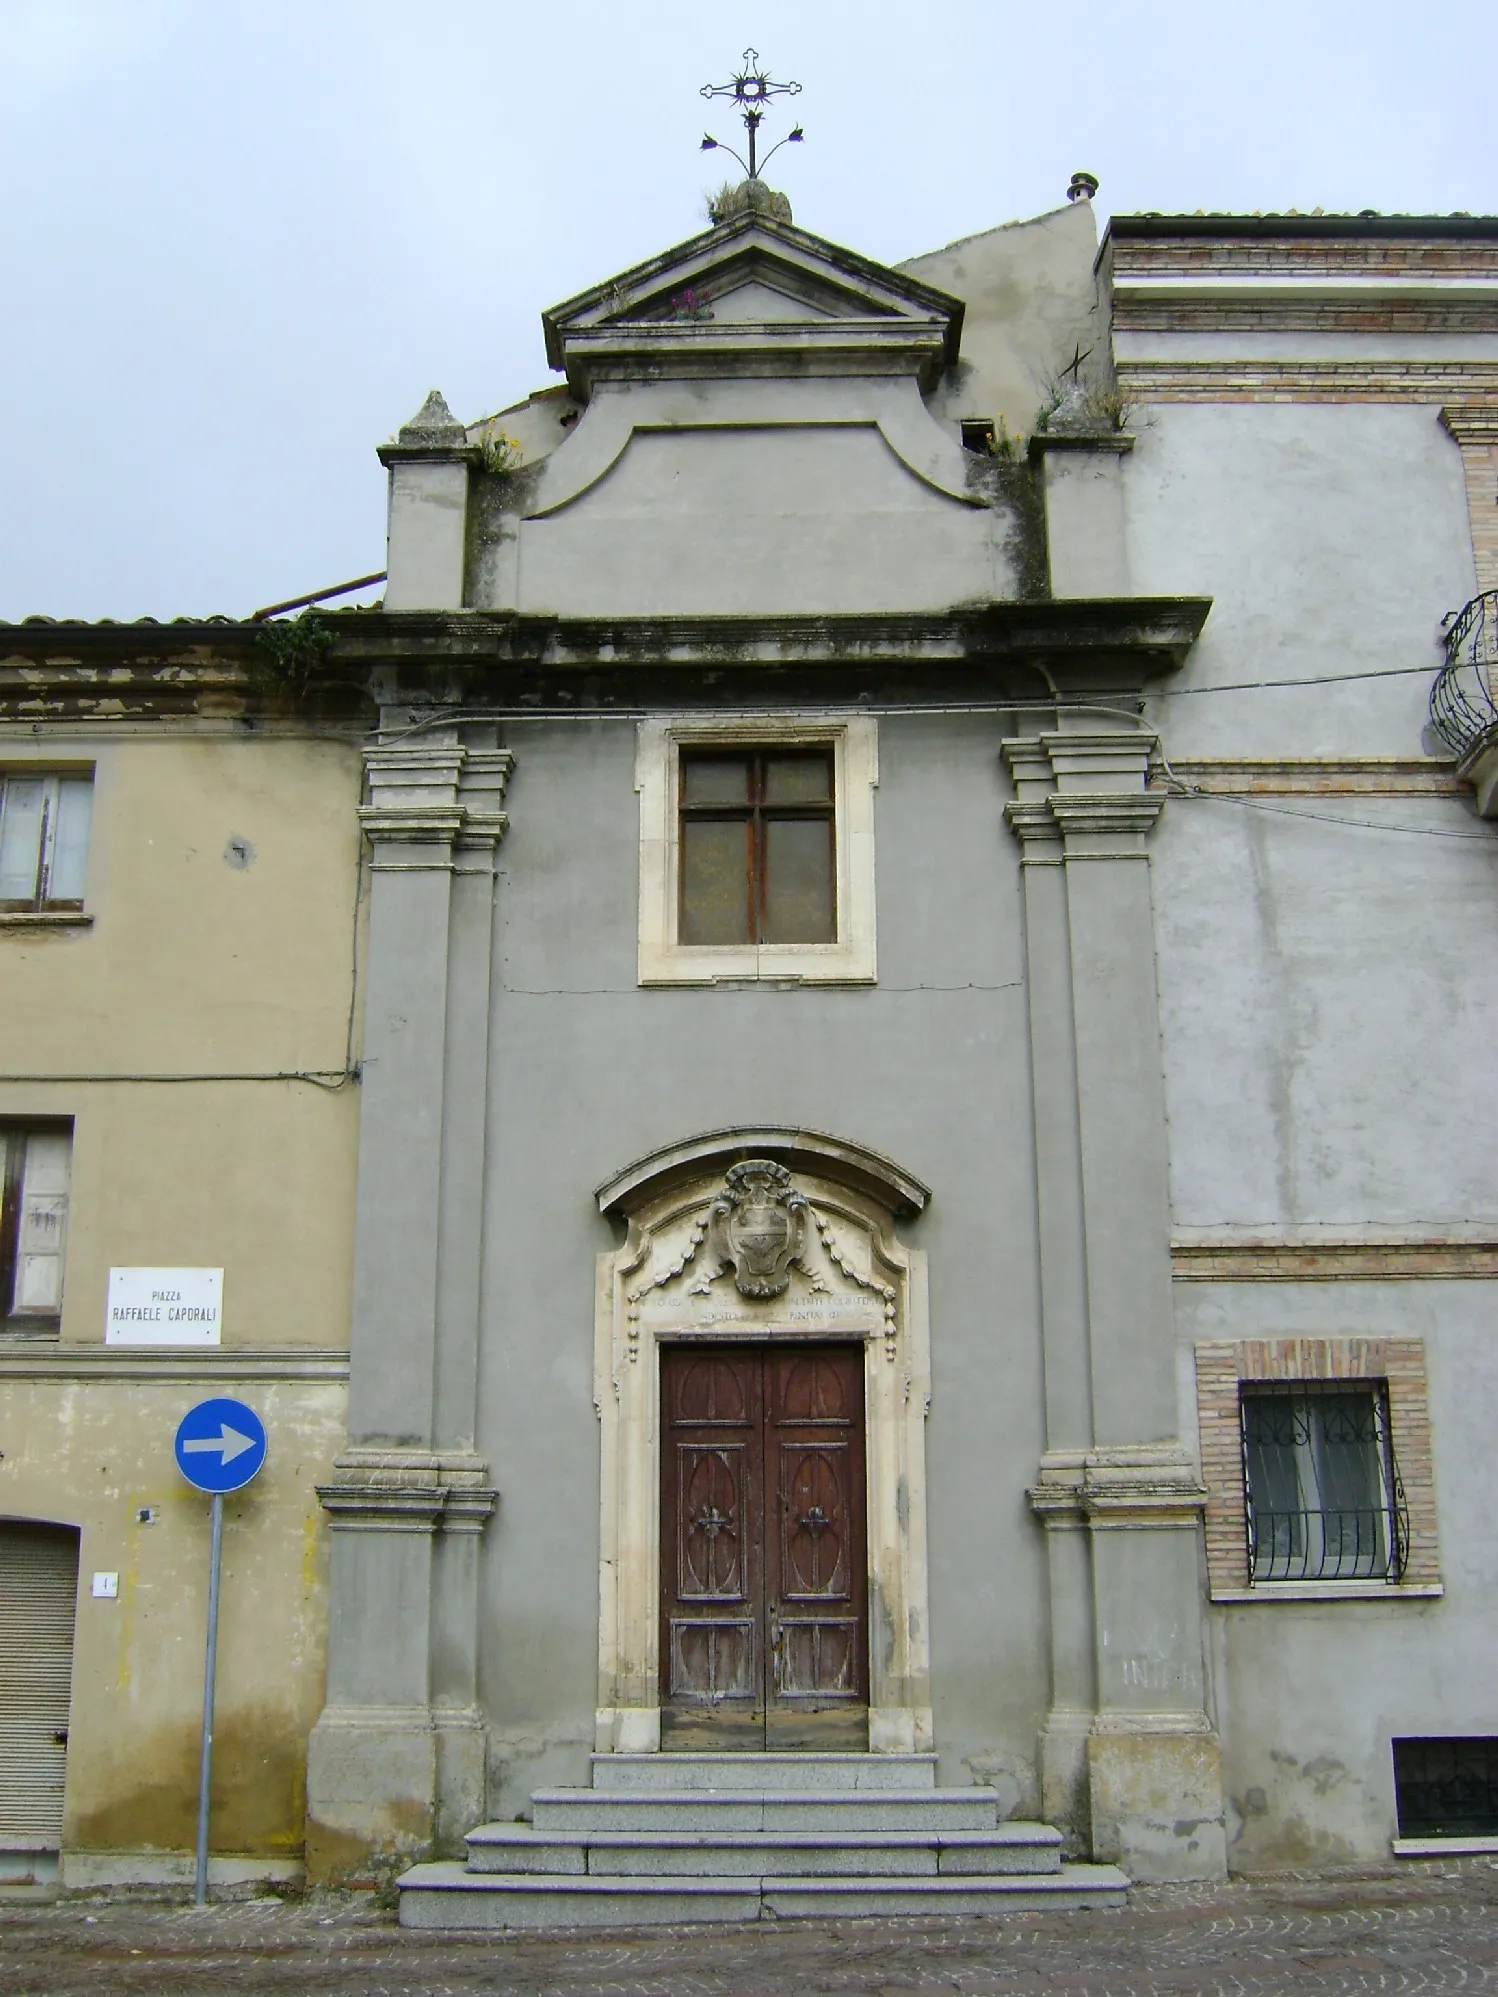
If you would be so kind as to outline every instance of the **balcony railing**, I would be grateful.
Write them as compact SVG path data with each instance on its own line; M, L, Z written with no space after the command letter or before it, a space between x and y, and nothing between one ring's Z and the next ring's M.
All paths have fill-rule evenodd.
M1476 596L1454 617L1445 634L1447 658L1432 687L1430 710L1433 726L1460 761L1466 759L1489 737L1498 738L1498 705L1495 701L1495 687L1498 683L1498 589Z

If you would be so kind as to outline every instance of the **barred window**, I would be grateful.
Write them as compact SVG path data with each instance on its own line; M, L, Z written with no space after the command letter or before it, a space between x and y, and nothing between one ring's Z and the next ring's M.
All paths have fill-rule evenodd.
M1241 1390L1242 1439L1251 1583L1398 1579L1404 1565L1407 1536L1406 1508L1390 1436L1387 1391L1384 1382L1350 1383L1246 1383Z
M1479 1737L1397 1738L1392 1741L1399 1837L1407 1839L1498 1837L1498 1736Z
M12 771L0 775L0 913L67 913L82 910L93 788L90 776Z

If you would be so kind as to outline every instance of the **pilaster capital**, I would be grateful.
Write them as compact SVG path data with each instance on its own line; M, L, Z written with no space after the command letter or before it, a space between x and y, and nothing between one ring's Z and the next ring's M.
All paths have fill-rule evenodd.
M364 753L371 801L358 809L361 826L375 849L374 871L417 871L451 867L453 849L495 851L507 830L508 818L501 808L514 759L508 749L470 748L457 739L456 729L442 729L412 743L374 743Z
M1022 847L1024 863L1046 862L1059 865L1062 855L1062 845L1060 828L1046 799L1032 800L1018 799L1005 804L1004 817Z
M497 1506L498 1492L488 1484L488 1464L471 1452L433 1452L397 1447L351 1447L335 1461L333 1482L315 1487L335 1530L418 1533L433 1533L439 1530L479 1533Z
M1085 1524L1093 1530L1194 1526L1208 1498L1190 1454L1175 1445L1112 1446L1084 1452L1049 1452L1042 1458L1038 1478L1027 1494L1033 1510L1048 1528L1074 1529Z
M1046 730L1034 736L1005 739L1000 751L1015 783L1016 798L1005 807L1005 818L1023 847L1025 863L1144 857L1146 838L1163 808L1163 794L1146 789L1155 736L1137 728Z
M1162 793L1138 794L1101 792L1085 795L1074 793L1053 794L1048 805L1063 838L1066 861L1146 857L1146 841L1163 808L1164 797Z
M1143 793L1156 737L1135 727L1046 732L1039 739L1054 772L1054 789L1062 793Z

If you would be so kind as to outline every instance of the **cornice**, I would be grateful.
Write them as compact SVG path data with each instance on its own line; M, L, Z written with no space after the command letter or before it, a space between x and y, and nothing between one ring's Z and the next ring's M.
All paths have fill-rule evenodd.
M1055 451L1091 452L1107 455L1126 455L1135 449L1136 439L1132 434L1122 431L1047 430L1035 432L1028 441L1027 454L1033 461Z
M913 375L928 387L939 377L946 350L946 326L939 320L837 317L824 320L734 323L663 322L612 324L569 332L565 338L568 385L584 400L600 381L895 375Z
M1038 1478L1027 1494L1033 1510L1046 1526L1064 1528L1086 1525L1094 1529L1148 1528L1194 1526L1207 1504L1207 1492L1188 1453L1167 1444L1102 1448L1085 1452L1049 1452L1042 1460Z
M367 836L375 840L396 840L406 843L451 843L463 829L467 814L460 806L358 806L358 818Z
M82 720L136 723L208 718L257 740L259 720L337 734L372 712L372 686L385 706L440 700L446 707L468 702L532 712L696 704L898 701L916 707L970 699L1052 704L1057 695L1118 701L1182 665L1210 611L1210 598L1128 597L1113 599L1034 599L960 604L939 612L580 618L486 610L318 613L334 640L297 695L258 682L260 626L222 622L166 627L32 623L0 625L0 718L32 727Z
M470 1451L434 1452L407 1448L357 1445L347 1448L335 1462L333 1481L315 1487L335 1530L429 1533L439 1530L480 1533L497 1506L498 1492L487 1483L488 1465Z
M1441 409L1441 422L1460 445L1498 445L1498 394L1489 400L1449 403Z
M349 1373L348 1351L322 1348L245 1348L225 1347L151 1348L77 1344L30 1339L0 1346L0 1378L52 1379L107 1384L123 1381L216 1379L223 1382L269 1380L346 1381Z
M1164 806L1164 795L1157 793L1132 795L1125 793L1057 793L1048 800L1050 812L1068 840L1080 835L1111 834L1142 837L1152 830Z

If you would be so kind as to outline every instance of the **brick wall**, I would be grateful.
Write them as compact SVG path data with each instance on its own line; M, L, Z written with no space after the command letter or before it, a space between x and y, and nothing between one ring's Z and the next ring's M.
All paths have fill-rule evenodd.
M1381 1592L1438 1587L1440 1579L1435 1512L1432 1450L1423 1342L1417 1339L1365 1339L1285 1338L1276 1340L1204 1341L1195 1347L1202 1475L1208 1494L1205 1522L1209 1591L1214 1597L1250 1586L1240 1408L1241 1381L1382 1381L1386 1384L1393 1447L1408 1510L1407 1559L1399 1581ZM1277 1583L1259 1584L1264 1599L1273 1598Z

